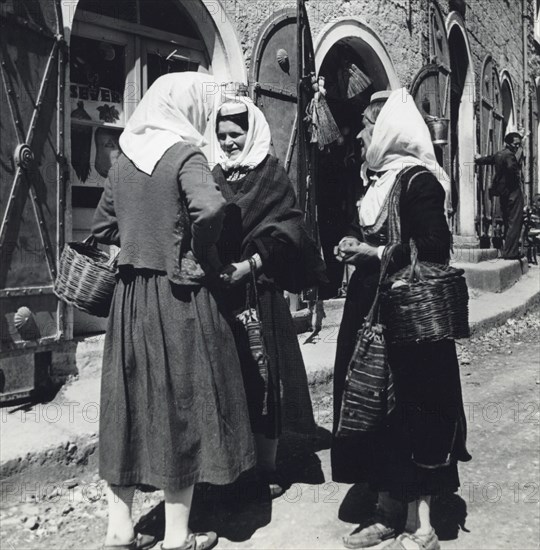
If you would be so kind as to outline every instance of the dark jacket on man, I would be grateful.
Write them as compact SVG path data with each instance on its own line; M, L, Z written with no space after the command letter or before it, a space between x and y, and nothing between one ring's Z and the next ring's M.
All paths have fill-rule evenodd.
M476 159L475 163L479 165L495 165L494 175L490 192L490 196L507 196L520 187L521 177L521 173L520 164L517 159L516 154L508 147L505 148L492 155L481 157Z

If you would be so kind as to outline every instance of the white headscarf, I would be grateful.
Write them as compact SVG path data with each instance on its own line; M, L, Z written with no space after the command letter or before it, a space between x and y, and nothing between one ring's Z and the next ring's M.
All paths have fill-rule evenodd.
M360 213L361 224L367 226L373 225L393 184L398 173L408 166L423 165L432 172L441 184L446 193L446 204L448 204L450 193L450 178L437 162L430 134L427 126L416 106L414 100L404 87L392 92L382 109L377 119L373 130L372 139L366 154L366 161L362 167L362 176L366 184L368 183L367 170L385 173L379 177L372 178L372 183L361 202Z
M245 146L238 157L232 160L228 158L218 144L219 150L216 158L224 171L228 171L236 169L254 169L263 161L270 152L271 142L271 134L269 125L263 113L259 108L255 106L252 100L243 96L237 96L228 100L227 102L240 102L247 106L248 114L248 128Z
M221 101L221 93L213 76L207 74L190 72L171 73L158 78L148 90L128 121L124 131L120 137L120 146L124 154L142 171L151 175L156 165L170 147L179 142L185 142L201 147L206 144L204 134L211 115L216 113Z

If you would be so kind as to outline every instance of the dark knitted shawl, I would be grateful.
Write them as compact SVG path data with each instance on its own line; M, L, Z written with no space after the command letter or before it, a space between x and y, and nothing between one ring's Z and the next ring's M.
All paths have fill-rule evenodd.
M243 260L257 251L262 257L265 277L274 280L279 287L296 293L302 289L326 281L325 265L313 240L308 236L292 185L283 167L275 157L268 155L262 163L239 180L228 182L220 165L214 168L213 175L228 204L222 236L219 245L222 262L227 263Z

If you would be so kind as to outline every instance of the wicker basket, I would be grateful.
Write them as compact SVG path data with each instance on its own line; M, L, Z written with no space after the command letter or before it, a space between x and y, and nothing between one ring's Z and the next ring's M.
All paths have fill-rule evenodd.
M116 257L109 255L97 248L95 239L90 237L83 242L71 242L65 246L61 256L59 268L54 287L54 292L58 298L71 305L94 316L107 317L109 313L112 297L116 283Z
M383 286L381 297L381 312L387 332L388 342L395 344L402 344L449 339L467 338L470 334L468 319L468 292L463 270L439 264L418 261L418 253L415 243L411 240L411 264L386 280Z

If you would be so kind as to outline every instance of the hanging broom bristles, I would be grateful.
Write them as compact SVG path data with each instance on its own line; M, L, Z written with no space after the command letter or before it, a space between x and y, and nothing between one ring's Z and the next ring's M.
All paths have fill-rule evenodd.
M338 74L338 82L342 97L350 99L366 90L372 83L371 79L353 63L350 61L344 60Z
M311 143L317 143L320 149L334 142L342 137L339 129L334 119L329 106L326 100L325 80L322 76L317 79L314 75L312 78L312 85L315 93L307 108L305 121L309 123L309 130L311 137Z

